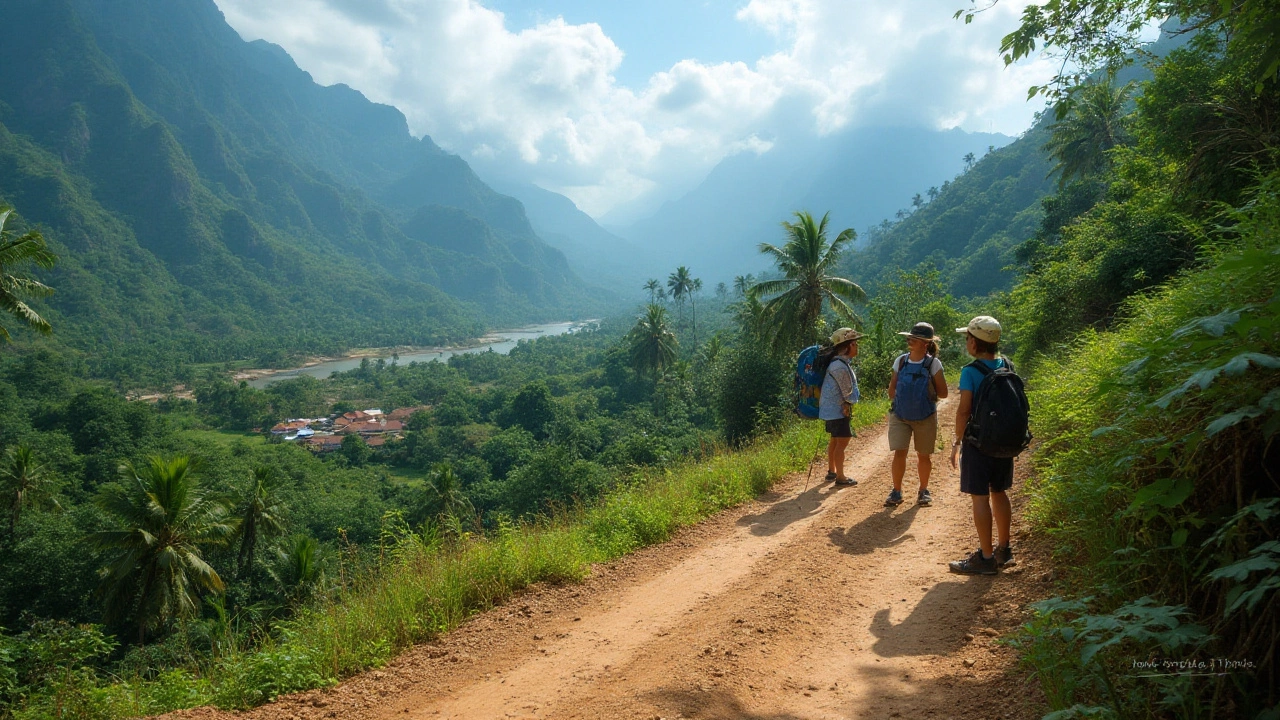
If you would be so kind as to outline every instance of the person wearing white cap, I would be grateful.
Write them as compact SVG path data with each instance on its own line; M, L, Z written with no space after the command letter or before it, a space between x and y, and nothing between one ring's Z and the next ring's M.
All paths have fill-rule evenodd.
M838 486L856 486L857 481L847 477L844 472L844 458L845 450L852 436L850 421L850 406L860 400L856 376L850 364L850 359L858 354L858 339L864 335L850 328L839 328L830 338L831 349L822 354L830 358L819 396L819 419L825 421L825 427L830 436L828 446L828 471L826 479L831 480Z
M956 468L959 454L960 490L971 496L974 522L979 536L980 548L967 558L949 563L950 571L962 574L996 575L1000 567L1014 562L1010 545L1011 505L1006 491L1013 485L1013 458L998 458L985 455L964 439L973 408L974 397L986 374L976 366L981 362L989 372L1004 366L1007 361L997 355L1002 326L994 317L977 315L964 327L955 330L966 336L966 350L976 360L962 369L959 385L960 395L955 421L955 437L950 460L952 468ZM992 529L993 519L996 531L994 539Z

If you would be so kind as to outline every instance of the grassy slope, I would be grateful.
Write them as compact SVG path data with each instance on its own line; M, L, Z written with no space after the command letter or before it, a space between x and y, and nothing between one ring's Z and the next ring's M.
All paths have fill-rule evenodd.
M1038 479L1030 488L1028 519L1035 531L1050 539L1066 578L1063 591L1091 601L1045 608L1024 639L1024 651L1054 710L1080 703L1105 707L1103 714L1150 713L1161 707L1185 717L1197 716L1208 695L1255 714L1262 707L1265 685L1275 686L1275 668L1217 678L1193 687L1191 678L1139 682L1124 664L1133 657L1204 654L1258 661L1275 650L1279 548L1268 549L1264 506L1275 502L1277 486L1263 468L1280 460L1272 443L1280 407L1280 295L1279 203L1273 188L1240 224L1245 246L1222 251L1154 294L1131 298L1127 320L1111 332L1084 334L1064 357L1043 360L1031 381L1037 435L1044 440L1037 457ZM1086 650L1110 639L1116 645L1092 658ZM1242 561L1235 571L1213 572ZM1215 637L1195 637L1203 629Z

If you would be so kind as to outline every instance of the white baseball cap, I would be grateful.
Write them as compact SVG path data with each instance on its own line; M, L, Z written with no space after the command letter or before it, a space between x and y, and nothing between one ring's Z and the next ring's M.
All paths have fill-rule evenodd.
M1001 334L1001 325L996 319L990 316L977 316L970 320L966 327L956 328L957 333L972 335L978 339L991 343L995 343L999 341Z

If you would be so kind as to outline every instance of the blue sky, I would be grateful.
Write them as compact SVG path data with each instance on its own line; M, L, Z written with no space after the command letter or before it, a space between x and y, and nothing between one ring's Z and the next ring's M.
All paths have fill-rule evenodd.
M746 3L739 0L646 0L639 2L620 2L616 0L486 0L485 5L503 12L514 27L529 27L558 16L573 24L597 23L626 55L615 75L620 83L632 87L642 87L653 74L668 69L681 60L693 59L705 64L733 61L750 62L783 48L778 39L759 27L736 19L735 15Z

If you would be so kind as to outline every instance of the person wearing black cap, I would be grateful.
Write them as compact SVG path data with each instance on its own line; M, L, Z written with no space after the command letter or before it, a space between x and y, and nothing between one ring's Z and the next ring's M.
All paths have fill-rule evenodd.
M909 451L913 440L918 459L919 489L917 495L917 504L923 506L931 505L932 497L928 487L937 440L937 399L947 397L947 386L941 362L937 357L939 340L932 325L926 322L918 322L909 331L897 333L907 338L908 351L894 361L888 392L892 404L888 422L889 447L894 453L891 468L893 487L884 505L888 508L903 503L902 487Z

